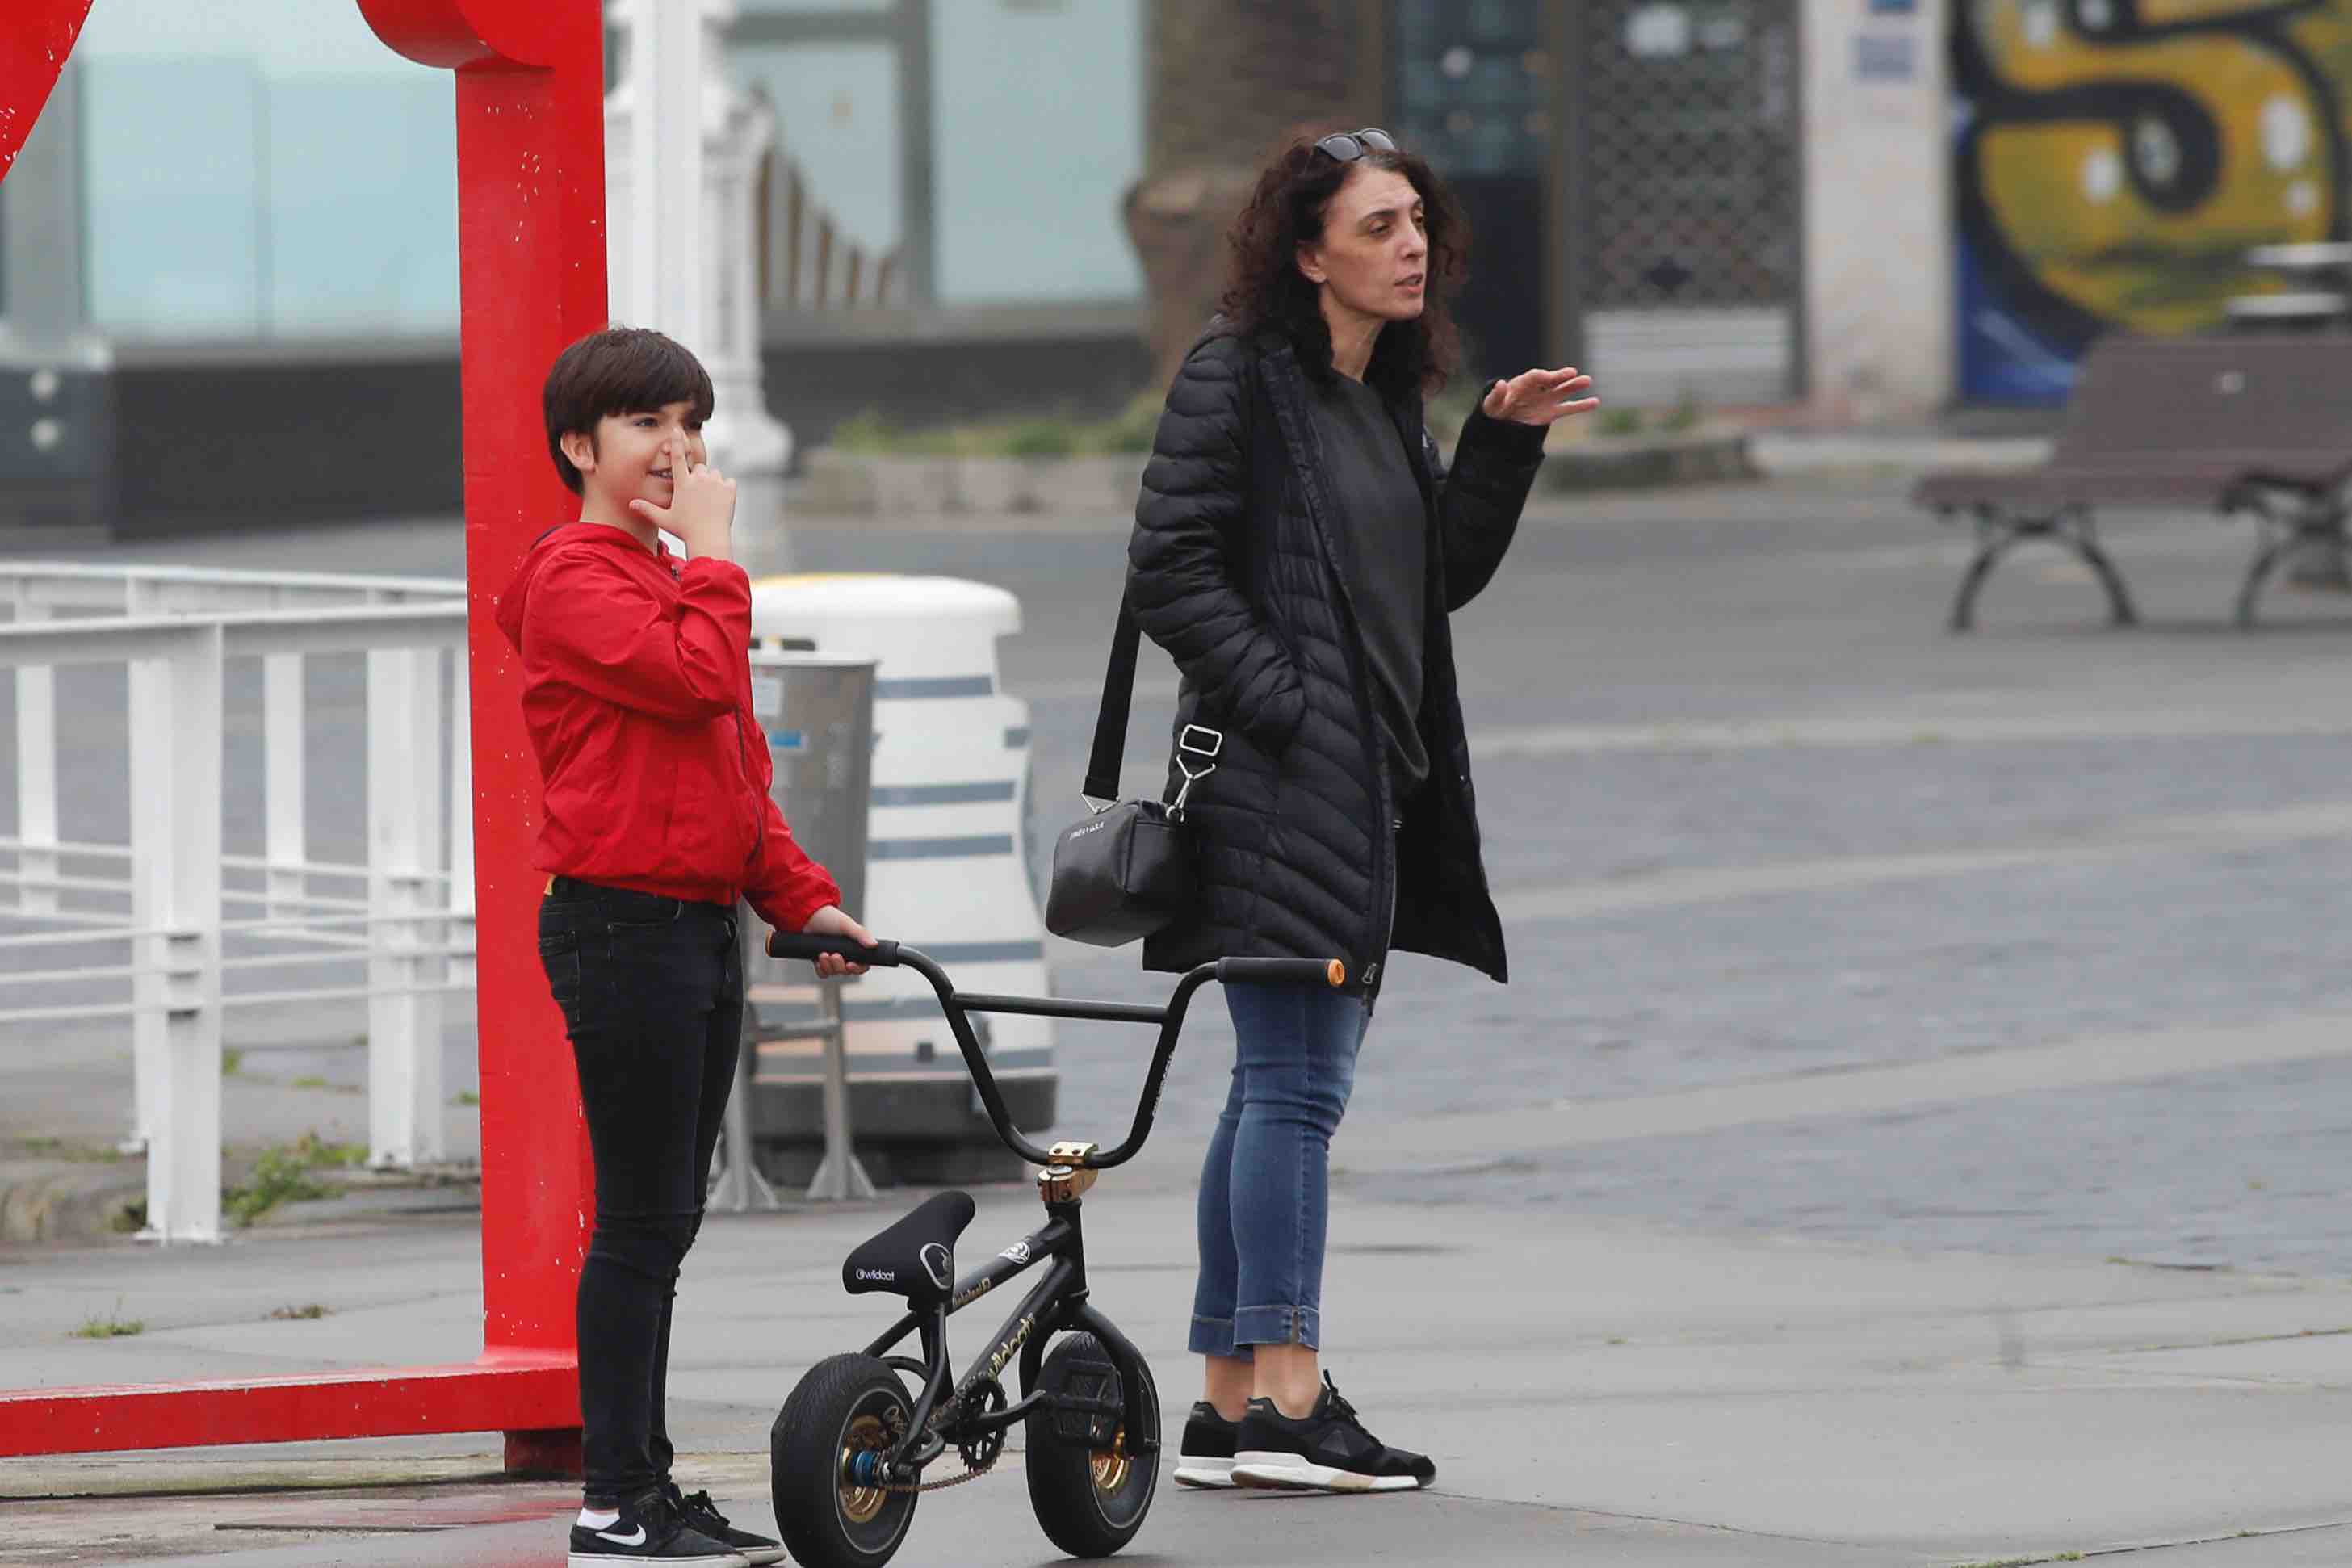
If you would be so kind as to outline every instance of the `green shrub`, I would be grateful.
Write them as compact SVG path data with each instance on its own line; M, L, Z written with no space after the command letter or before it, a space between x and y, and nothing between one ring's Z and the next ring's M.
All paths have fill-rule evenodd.
M1148 454L1165 403L1160 394L1147 389L1137 394L1114 416L1082 427L1079 436L1079 449L1101 455Z
M123 1320L110 1314L103 1318L94 1316L88 1319L78 1328L70 1331L71 1337L89 1339L104 1339L135 1336L144 1331L144 1320ZM119 1297L114 1311L119 1312L121 1302Z
M223 1213L239 1226L249 1226L268 1213L285 1203L322 1199L340 1195L336 1189L313 1180L310 1173L319 1169L364 1164L367 1150L360 1144L326 1142L314 1131L307 1131L291 1145L266 1149L257 1159L247 1184L222 1191Z
M1033 419L1013 426L1003 438L1002 446L1004 455L1018 458L1061 458L1072 455L1077 447L1076 435L1069 423L1047 419Z
M1604 406L1596 416L1598 433L1604 437L1629 437L1639 433L1643 426L1643 417L1639 408Z
M1163 404L1160 394L1141 391L1109 414L1087 418L1066 410L1002 420L970 422L908 428L893 426L877 410L866 409L835 427L829 444L839 450L864 455L1051 458L1082 455L1142 454L1149 451Z

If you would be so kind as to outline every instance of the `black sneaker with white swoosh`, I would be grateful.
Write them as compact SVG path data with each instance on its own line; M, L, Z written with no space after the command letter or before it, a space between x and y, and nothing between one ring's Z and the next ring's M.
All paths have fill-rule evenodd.
M722 1543L753 1568L782 1563L789 1554L777 1540L736 1528L727 1517L719 1513L707 1489L688 1496L673 1482L665 1484L665 1496L671 1509L691 1528Z
M598 1528L577 1523L571 1528L568 1568L610 1568L614 1565L644 1564L669 1568L750 1568L745 1557L689 1525L658 1490L623 1503L616 1521Z

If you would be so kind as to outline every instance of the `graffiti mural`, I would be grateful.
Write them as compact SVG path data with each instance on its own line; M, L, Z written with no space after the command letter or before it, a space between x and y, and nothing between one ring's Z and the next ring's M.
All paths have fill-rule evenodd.
M2352 83L2352 0L1959 0L1952 8L1958 335L1962 395L1975 400L2059 402L2072 383L2073 364L2090 340L2109 330L2176 334L2220 326L2226 299L2279 285L2243 258L2256 244L2346 238L2347 83Z

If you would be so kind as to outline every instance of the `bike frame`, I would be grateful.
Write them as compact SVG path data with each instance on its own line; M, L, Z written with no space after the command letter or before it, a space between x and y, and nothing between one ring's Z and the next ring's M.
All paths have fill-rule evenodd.
M910 1476L943 1453L950 1438L962 1445L1003 1430L1038 1406L1086 1409L1091 1416L1120 1415L1131 1435L1146 1431L1143 1389L1149 1375L1141 1353L1088 1300L1080 1201L1098 1172L1124 1163L1140 1151L1150 1128L1191 997L1211 980L1345 984L1345 970L1337 961L1224 958L1186 972L1164 1006L961 993L940 966L917 950L885 942L870 949L841 940L777 934L766 945L772 956L812 959L829 952L874 965L911 967L931 984L992 1125L1008 1148L1035 1165L1047 1223L959 1279L945 1303L907 1310L865 1352L924 1382L905 1433L884 1459L885 1480ZM1040 1150L1013 1125L971 1019L973 1012L1154 1025L1160 1031L1128 1138L1108 1152L1089 1143L1060 1143ZM1120 1376L1124 1405L1116 1409L1034 1390L1045 1344L1055 1333L1071 1331L1093 1333ZM1048 1267L961 1380L955 1379L945 1334L948 1318L1040 1263ZM982 1387L997 1382L1015 1356L1022 1387L1033 1391L996 1411L973 1410L966 1403ZM921 1360L889 1353L910 1333L919 1334ZM1157 1453L1158 1440L1138 1437L1137 1453Z
M895 1475L915 1471L941 1455L950 1439L965 1444L1009 1427L1040 1405L1072 1409L1070 1399L1034 1389L1045 1345L1055 1333L1076 1330L1094 1334L1121 1377L1123 1406L1086 1405L1089 1415L1119 1416L1129 1433L1144 1432L1140 1351L1089 1302L1079 1201L1047 1202L1048 1222L960 1279L947 1302L927 1310L910 1310L866 1347L866 1352L924 1380L904 1437L890 1451L886 1468ZM1045 1271L982 1352L971 1358L962 1377L956 1380L947 1343L947 1319L1012 1279L1042 1265ZM1008 1363L1015 1363L1024 1395L992 1412L967 1406L979 1388L1000 1381ZM889 1353L912 1332L920 1335L921 1360ZM1157 1451L1158 1442L1137 1437L1138 1453Z

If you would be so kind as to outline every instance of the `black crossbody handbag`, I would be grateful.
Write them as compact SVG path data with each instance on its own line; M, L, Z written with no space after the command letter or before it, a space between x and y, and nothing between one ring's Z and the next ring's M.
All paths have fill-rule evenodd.
M1055 845L1045 917L1046 929L1064 938L1112 948L1140 939L1164 927L1191 906L1194 889L1192 862L1185 837L1185 805L1192 786L1215 770L1223 732L1198 724L1185 726L1174 759L1185 781L1172 803L1152 798L1119 799L1118 786L1141 635L1123 595L1116 626L1094 742L1082 790L1090 816L1063 831Z

